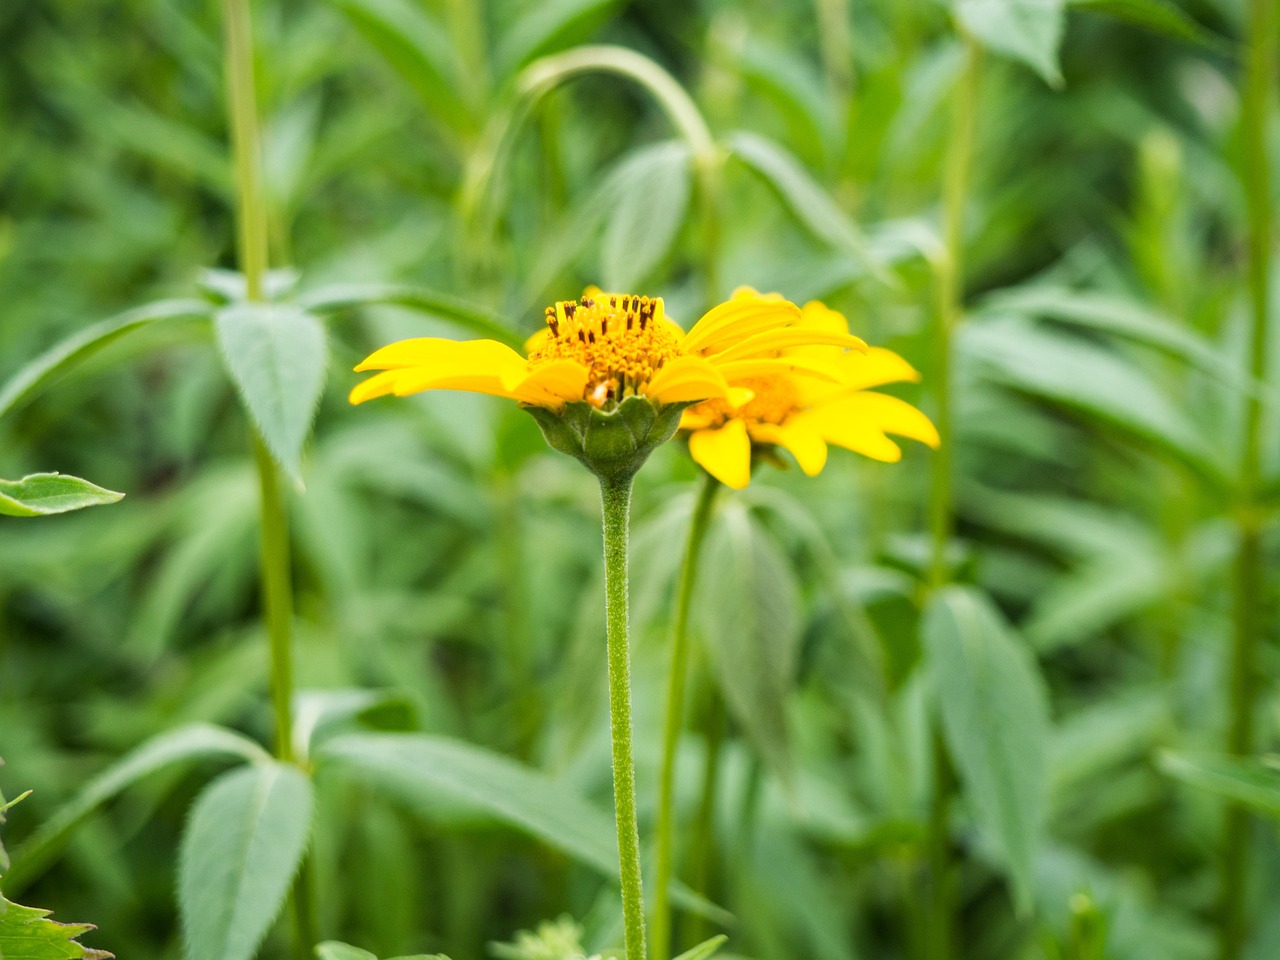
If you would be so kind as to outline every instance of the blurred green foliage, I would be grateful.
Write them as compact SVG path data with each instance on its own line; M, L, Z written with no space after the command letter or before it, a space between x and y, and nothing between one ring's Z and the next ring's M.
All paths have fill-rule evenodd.
M909 358L925 375L908 397L928 408L941 172L949 101L962 53L943 3L819 0L811 5L716 0L262 0L254 5L272 261L281 298L323 315L329 370L291 496L300 706L312 718L318 768L310 861L320 935L391 956L440 951L463 960L565 911L581 921L584 951L615 946L620 914L593 830L609 804L604 644L595 489L580 467L545 447L529 415L490 398L435 394L350 410L349 371L372 347L402 337L499 329L517 343L540 323L542 305L575 296L585 283L623 284L667 297L669 313L686 324L739 283L836 306L854 331ZM1197 960L1212 954L1221 801L1161 772L1274 811L1274 771L1261 760L1235 778L1197 753L1223 748L1231 610L1228 582L1245 395L1280 384L1280 362L1257 384L1246 373L1245 196L1240 186L1239 3L1076 2L1066 6L1059 59L996 45L983 61L973 182L964 237L966 320L956 337L958 523L951 602L986 592L997 639L985 655L1030 678L1050 706L989 699L954 673L931 681L962 685L947 706L1004 734L995 753L972 761L953 743L962 773L1047 743L1036 786L961 786L951 836L957 858L957 958ZM65 338L154 302L163 322L122 319L127 331L36 389L0 393L0 477L54 468L129 494L112 508L32 523L0 521L0 749L8 795L34 794L8 814L6 844L30 901L96 921L95 943L123 956L177 957L176 853L193 798L231 759L256 755L203 723L270 740L266 652L257 588L257 496L250 437L207 319L238 295L218 5L194 0L50 0L0 5L0 381ZM929 683L920 634L928 452L885 466L837 454L818 479L761 469L743 496L722 500L693 617L700 646L689 730L680 747L678 875L734 917L724 957L918 957L931 767ZM671 589L696 474L675 443L640 475L632 546L641 820L652 815ZM529 64L582 43L619 44L668 69L700 109L725 161L710 211L689 145L641 87L612 75L557 85L525 113L517 107ZM1273 825L1254 824L1248 911L1253 960L1280 954L1280 923L1263 908L1280 888L1280 846ZM1268 579L1258 744L1277 745L1276 577ZM1262 472L1265 568L1274 569L1280 425L1266 410ZM675 941L684 950L721 929L724 914L687 894ZM390 765L360 744L369 731L422 731L412 764ZM171 752L135 758L131 783L92 779L151 736L181 735ZM92 783L95 802L70 818L63 805ZM23 843L60 833L24 868ZM287 920L267 940L266 955L285 953ZM360 757L339 773L324 757Z

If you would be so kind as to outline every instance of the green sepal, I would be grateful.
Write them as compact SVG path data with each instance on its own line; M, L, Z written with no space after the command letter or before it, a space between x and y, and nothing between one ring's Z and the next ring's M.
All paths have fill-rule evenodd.
M583 402L568 402L560 412L532 405L524 407L537 421L548 444L554 449L577 459L600 478L609 481L627 480L635 475L655 449L674 435L679 425L681 413L689 404L677 403L656 406L644 397L630 396L607 411Z

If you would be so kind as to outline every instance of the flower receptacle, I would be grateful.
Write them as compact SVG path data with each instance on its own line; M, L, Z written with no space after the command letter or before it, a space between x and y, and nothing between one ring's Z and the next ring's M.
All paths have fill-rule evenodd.
M683 402L656 405L641 396L630 396L606 411L585 402L569 402L559 411L532 405L523 406L537 421L548 444L554 449L577 459L603 480L612 481L628 480L635 475L655 449L673 436L679 425L681 412L689 405Z

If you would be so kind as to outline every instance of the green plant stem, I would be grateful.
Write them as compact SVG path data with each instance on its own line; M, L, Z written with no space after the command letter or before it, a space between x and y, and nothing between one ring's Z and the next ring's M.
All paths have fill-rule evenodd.
M229 111L237 193L238 255L248 301L262 301L268 262L268 221L264 197L259 126L254 79L252 24L249 0L223 0ZM295 763L292 723L293 677L292 650L293 601L287 518L278 468L256 428L251 427L261 495L261 588L271 656L271 687L275 724L275 753L282 762ZM296 960L307 960L317 939L308 864L304 862L291 896L296 930L292 950Z
M626 960L645 960L645 928L633 750L628 601L628 533L632 477L601 480L606 599L607 649L614 791L624 926Z
M268 230L262 183L261 149L254 79L252 29L249 0L223 0L226 47L226 71L237 198L238 252L240 267L245 278L248 300L261 300L268 259Z
M693 890L710 897L713 883L713 862L715 819L722 747L727 731L727 715L714 683L709 680L706 685L707 692L703 712L705 717L706 743L699 807L696 813L692 834L694 848L691 853L693 865ZM696 928L689 938L693 942L701 942L711 935L710 926L703 916L695 918Z
M688 626L692 597L696 583L699 558L714 500L721 485L711 474L705 474L691 518L677 590L675 615L668 662L656 832L656 864L651 931L653 953L656 958L668 958L671 939L671 922L669 890L672 875L675 771L677 749L683 722L683 712L688 671Z
M932 590L944 586L950 577L948 550L954 527L953 481L954 449L952 362L954 334L963 313L963 227L973 155L977 97L981 63L981 49L971 37L964 35L964 60L954 94L948 151L943 174L942 221L943 251L938 264L938 299L933 382L935 393L935 422L942 440L934 461L929 510L932 550L929 579ZM928 830L929 898L925 956L931 960L948 960L951 956L952 900L950 878L950 796L952 788L949 758L941 735L934 734L934 786Z
M1248 210L1248 282L1251 313L1250 373L1255 383L1267 382L1269 273L1272 239L1272 219L1267 132L1277 51L1277 12L1274 0L1251 0L1246 34L1242 104L1243 178ZM1245 424L1237 503L1238 547L1233 576L1234 630L1230 667L1228 751L1239 756L1253 751L1258 649L1262 640L1264 580L1261 516L1257 500L1260 481L1263 397L1253 390L1246 393ZM1246 938L1245 912L1249 819L1244 808L1232 804L1226 814L1222 867L1220 956L1225 960L1237 960L1242 954Z

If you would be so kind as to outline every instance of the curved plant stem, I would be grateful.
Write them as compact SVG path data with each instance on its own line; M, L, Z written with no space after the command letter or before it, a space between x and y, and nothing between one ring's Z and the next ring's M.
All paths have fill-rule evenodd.
M935 422L942 440L934 461L929 510L932 546L929 582L934 590L949 581L948 548L953 530L953 485L954 439L952 400L952 339L963 312L963 223L972 163L977 94L981 63L981 49L971 37L964 35L964 62L954 95L948 153L945 161L943 191L943 253L938 266L938 314L933 375L935 394ZM951 957L952 896L950 874L950 796L953 788L950 762L941 735L934 734L934 786L928 834L929 890L926 956L931 960L946 960Z
M249 301L262 301L268 262L268 225L262 185L261 150L254 81L252 26L249 0L223 0L228 94L237 191L238 255ZM293 602L287 519L277 466L257 430L251 425L261 496L261 585L271 657L271 686L275 723L275 753L282 762L295 762L291 712L294 689L292 657ZM292 896L296 933L292 949L297 960L306 960L316 939L308 866L305 862Z
M672 872L674 810L675 761L682 724L688 669L688 624L692 597L697 578L698 562L715 496L721 485L711 474L705 474L691 519L677 590L674 625L668 663L656 833L656 864L651 933L654 956L660 958L669 956L671 925L669 889Z
M1277 49L1277 12L1274 0L1251 0L1244 69L1242 112L1244 156L1243 175L1249 221L1248 256L1248 282L1251 312L1250 373L1255 382L1267 382L1269 275L1272 235L1272 219L1267 130ZM1246 394L1245 424L1237 503L1238 547L1233 578L1234 628L1230 670L1228 751L1245 755L1255 748L1254 717L1258 651L1263 630L1262 603L1264 584L1261 518L1257 503L1261 469L1262 396L1252 391ZM1227 811L1222 866L1220 955L1226 960L1240 958L1246 938L1245 896L1249 820L1243 808L1233 804Z
M601 479L605 573L608 677L615 807L622 897L626 960L644 960L646 954L644 916L633 750L628 608L628 532L632 477Z

